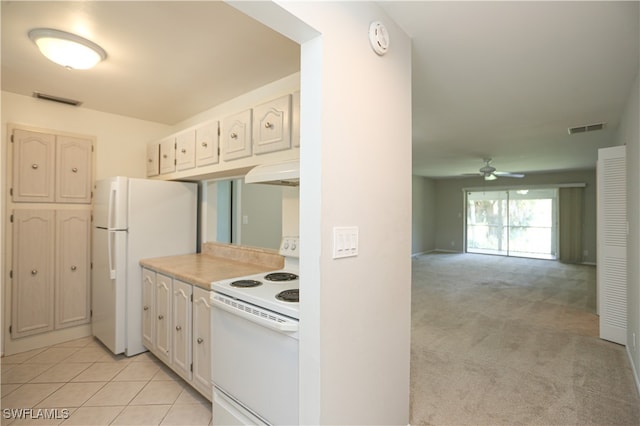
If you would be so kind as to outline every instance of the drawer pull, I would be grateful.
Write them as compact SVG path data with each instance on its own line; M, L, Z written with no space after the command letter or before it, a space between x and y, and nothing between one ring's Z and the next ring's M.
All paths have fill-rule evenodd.
M143 309L145 311L146 311L150 308L148 306L144 306Z
M197 340L198 345L199 344L203 343L203 340L200 336Z
M164 316L163 315L159 315L158 318L159 320L163 320Z
M33 165L32 163L32 167L31 165L32 169L36 170L34 169L38 169L39 165L38 167L38 164L34 163Z
M77 266L73 265L70 267L71 271L75 271L77 270Z
M164 153L163 158L167 159L165 158L168 158L167 154L165 154Z
M179 325L177 325L176 328L177 331L181 331L182 327Z
M201 146L205 148L209 145L205 142L202 142L201 145Z
M184 149L181 149L181 153L185 154L187 152L186 149L182 148Z
M74 173L77 173L78 171L79 170L75 167L70 170Z
M148 161L150 163L154 162L153 161L153 159L149 158Z
M31 275L34 276L38 274L38 271L35 269L34 268L31 272Z

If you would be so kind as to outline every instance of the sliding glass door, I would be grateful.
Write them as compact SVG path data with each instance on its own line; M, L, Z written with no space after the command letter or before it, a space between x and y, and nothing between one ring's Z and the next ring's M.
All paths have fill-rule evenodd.
M466 252L537 258L555 259L557 255L557 188L549 189L519 189L496 191L467 191L466 196Z

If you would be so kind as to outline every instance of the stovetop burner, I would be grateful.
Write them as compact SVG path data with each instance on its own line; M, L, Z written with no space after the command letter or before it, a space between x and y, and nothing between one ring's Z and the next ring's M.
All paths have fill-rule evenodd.
M299 302L299 290L297 289L289 289L281 292L276 295L276 299L287 302Z
M243 280L238 280L231 283L230 282L230 286L240 288L249 288L256 287L262 285L260 281L248 279L241 279Z
M298 275L292 273L284 272L274 272L276 273L271 273L267 274L264 278L267 280L272 281L292 281L298 279Z

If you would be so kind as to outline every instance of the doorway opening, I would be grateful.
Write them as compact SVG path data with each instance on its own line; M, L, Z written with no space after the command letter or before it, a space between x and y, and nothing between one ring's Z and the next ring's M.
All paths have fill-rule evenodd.
M545 259L557 259L558 237L557 226L558 206L558 188L534 189L526 189L521 188L495 191L466 191L466 252Z

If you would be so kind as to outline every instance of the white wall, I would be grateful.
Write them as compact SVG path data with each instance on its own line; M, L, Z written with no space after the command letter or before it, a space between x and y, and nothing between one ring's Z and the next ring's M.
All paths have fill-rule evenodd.
M435 191L435 180L419 176L413 176L412 181L412 254L414 255L431 251L435 249L436 216Z
M301 152L300 221L301 253L300 372L301 424L407 424L409 420L410 301L411 283L411 41L376 4L361 2L280 2L286 13L259 2L247 6L238 1L235 6L302 43L301 71ZM359 226L359 256L352 258L332 260L334 226ZM370 23L380 19L388 26L392 45L386 56L377 56L370 47L367 34ZM314 31L320 34L316 37L309 37Z
M630 94L618 132L618 145L626 144L627 166L627 215L629 227L627 255L628 263L627 288L627 350L633 365L636 382L640 390L640 264L638 260L640 256L640 188L638 184L640 180L640 86L640 73L639 73Z

